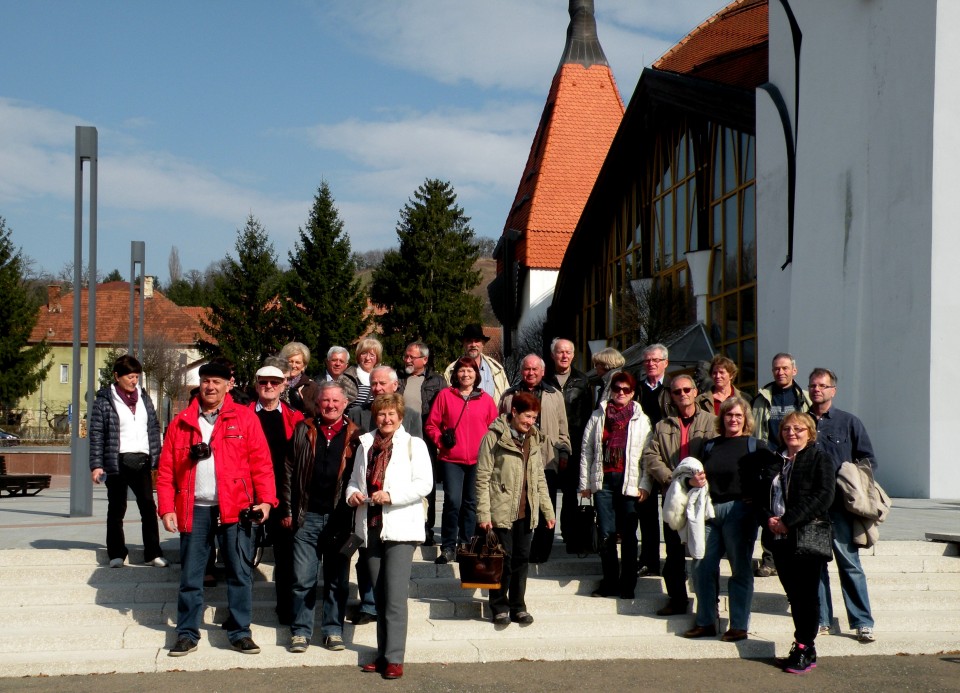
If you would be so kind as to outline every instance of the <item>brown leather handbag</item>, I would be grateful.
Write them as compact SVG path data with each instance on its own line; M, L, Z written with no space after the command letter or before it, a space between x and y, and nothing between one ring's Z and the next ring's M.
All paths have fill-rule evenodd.
M496 533L492 529L487 531L486 537L476 536L472 537L470 543L458 548L457 555L462 588L471 589L499 589L501 585L505 553L497 538Z

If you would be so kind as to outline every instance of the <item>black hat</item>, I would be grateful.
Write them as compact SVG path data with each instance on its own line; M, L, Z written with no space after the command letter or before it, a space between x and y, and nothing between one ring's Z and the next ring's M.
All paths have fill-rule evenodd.
M473 323L465 326L459 338L461 341L474 340L480 339L485 343L489 341L490 337L486 336L483 331L482 326L478 323Z
M218 377L228 381L232 376L231 370L224 364L216 362L211 362L200 366L198 373L200 377Z

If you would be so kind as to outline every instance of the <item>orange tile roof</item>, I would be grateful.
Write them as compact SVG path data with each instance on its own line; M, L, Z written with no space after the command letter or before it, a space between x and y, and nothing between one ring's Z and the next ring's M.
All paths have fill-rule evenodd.
M698 26L654 63L652 68L716 81L733 86L752 88L767 80L768 10L768 0L735 0Z
M186 347L193 345L199 337L209 338L201 327L200 318L206 315L210 309L193 307L182 308L171 301L154 289L152 297L144 299L144 338L161 336L174 345ZM116 281L97 285L96 294L96 333L97 346L128 344L129 332L129 282ZM50 345L64 345L73 343L73 303L75 294L70 292L40 307L37 322L30 336L30 343L36 343L45 338ZM90 292L86 289L80 289L81 311L81 344L87 344L88 298ZM139 298L137 294L135 311L139 309Z
M518 189L503 229L522 231L517 248L517 260L523 265L534 268L559 269L568 243L624 114L624 105L609 66L595 64L588 68L576 63L561 64L555 75Z

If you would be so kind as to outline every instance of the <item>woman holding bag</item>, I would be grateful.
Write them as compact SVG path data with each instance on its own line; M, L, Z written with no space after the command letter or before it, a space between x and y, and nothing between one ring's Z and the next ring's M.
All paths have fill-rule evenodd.
M556 524L542 463L540 434L535 425L540 409L540 401L531 393L517 392L511 402L511 412L496 419L490 426L480 445L476 476L477 512L480 529L494 531L505 553L500 589L490 589L489 594L493 625L504 626L513 621L525 626L534 622L526 608L525 591L529 564L528 560L533 531L537 527L539 512L543 514L550 529Z
M493 399L480 388L480 376L475 361L464 356L456 362L451 377L454 385L439 391L424 427L424 431L437 447L443 482L444 498L441 528L441 550L435 563L443 564L455 561L457 545L467 543L474 534L476 526L476 485L477 457L480 444L489 426L497 417L497 406Z
M819 588L821 572L828 558L824 556L813 555L802 549L798 550L798 530L828 517L827 512L833 501L836 485L832 462L814 446L817 434L813 419L807 414L794 411L788 414L781 423L779 433L784 445L778 459L762 469L756 504L761 508L764 545L772 551L779 577L789 601L795 628L793 647L782 669L788 673L803 674L816 666L816 652L814 644L819 628ZM829 520L825 529L829 533Z

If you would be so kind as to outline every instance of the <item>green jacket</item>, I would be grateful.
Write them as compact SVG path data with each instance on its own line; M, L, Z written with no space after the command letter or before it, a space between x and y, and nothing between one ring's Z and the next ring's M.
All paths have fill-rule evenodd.
M522 452L513 438L506 415L501 415L490 426L481 443L479 452L476 482L477 496L477 523L491 523L497 528L510 528L519 516L520 498L524 475ZM529 515L531 529L538 525L538 509L548 521L556 518L549 496L542 462L540 433L534 428L530 433L529 453L526 464L527 496L532 510Z

